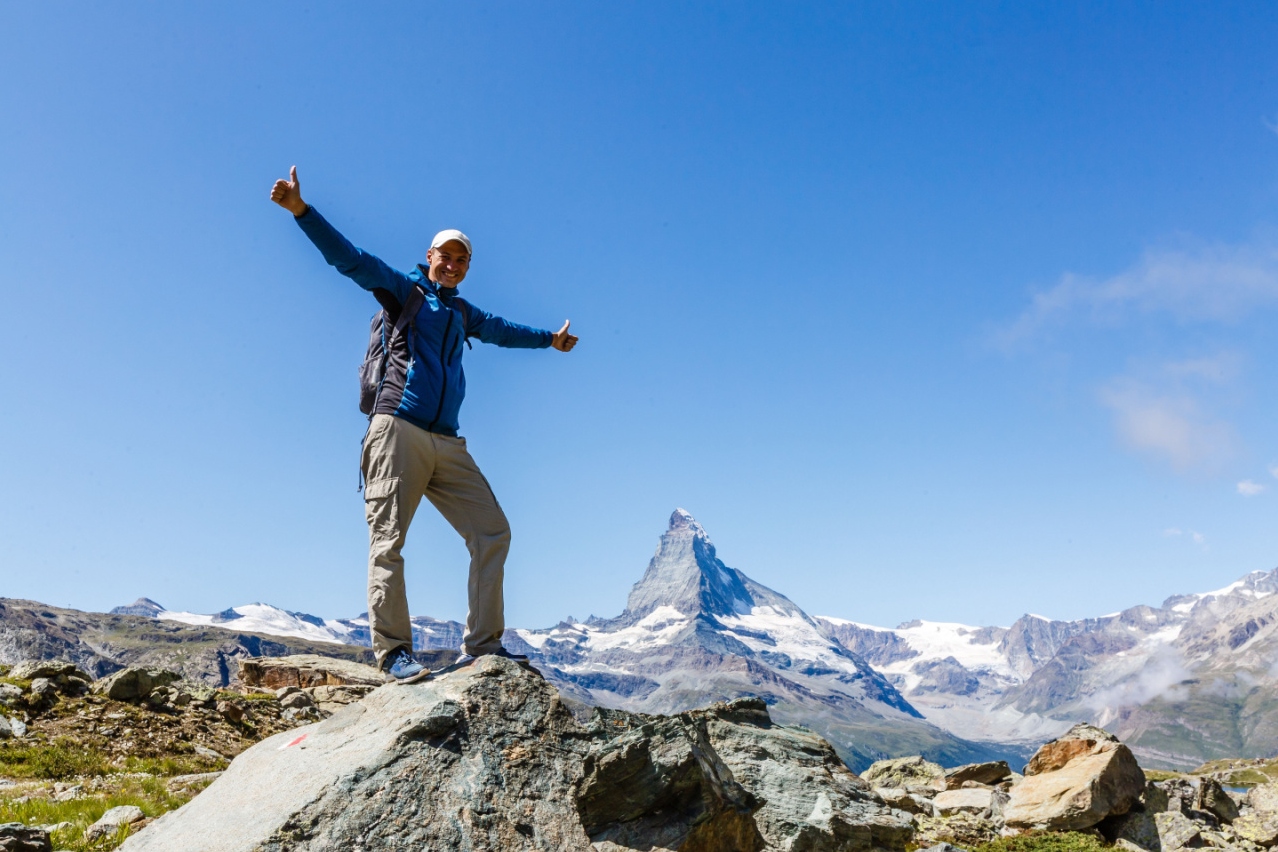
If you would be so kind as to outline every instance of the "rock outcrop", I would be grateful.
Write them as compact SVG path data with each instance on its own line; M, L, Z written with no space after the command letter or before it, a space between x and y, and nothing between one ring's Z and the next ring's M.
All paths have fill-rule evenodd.
M1073 726L1063 737L1046 744L1037 752L1026 767L1024 780L1012 787L1004 817L1007 827L1061 830L1077 830L1093 827L1108 816L1124 814L1139 801L1145 787L1145 777L1130 750L1111 734L1093 726L1082 724Z
M903 850L913 831L909 815L890 808L844 765L828 742L804 729L774 725L762 700L745 699L666 717L597 710L586 720L576 719L550 684L504 659L490 657L422 684L383 686L322 722L271 737L239 756L219 779L188 805L159 819L124 843L125 852L181 849L188 852L450 849L493 850L747 852L770 849L837 850Z

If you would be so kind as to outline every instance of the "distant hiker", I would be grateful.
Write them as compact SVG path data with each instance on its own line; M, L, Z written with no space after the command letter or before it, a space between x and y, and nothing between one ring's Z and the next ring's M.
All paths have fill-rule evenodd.
M294 214L295 220L331 266L373 294L385 310L385 374L373 387L369 425L362 452L366 514L370 535L368 605L373 647L381 670L400 682L420 681L431 674L412 657L413 636L406 594L401 548L421 498L425 496L464 539L471 557L468 586L469 609L459 665L490 653L526 662L502 647L504 624L503 575L511 536L509 524L490 487L458 434L458 413L466 390L461 358L468 337L510 348L553 348L568 353L577 342L566 321L558 333L522 326L483 311L456 295L471 262L471 241L459 230L443 230L434 237L426 254L427 262L405 275L351 244L302 198L295 166L288 179L275 182L270 199Z

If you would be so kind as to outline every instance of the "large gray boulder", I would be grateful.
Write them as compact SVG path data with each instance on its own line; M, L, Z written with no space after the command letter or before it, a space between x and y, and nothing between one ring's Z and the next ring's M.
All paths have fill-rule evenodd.
M1139 800L1145 788L1145 777L1130 750L1111 734L1093 726L1079 724L1061 737L1041 747L1026 767L1024 779L1011 788L1009 802L1003 813L1007 827L1026 829L1079 830L1095 826L1107 817L1127 813Z
M585 723L573 717L550 684L509 661L485 656L470 666L420 684L383 686L324 721L269 738L234 759L228 770L194 800L140 831L120 848L126 852L304 852L445 849L581 852L675 849L734 852L770 849L903 851L913 831L908 815L885 806L838 758L829 744L806 730L773 725L761 700L748 699L668 717L599 710Z
M128 667L93 683L92 691L113 700L131 702L139 701L149 696L155 688L168 686L180 680L182 676L175 672L163 669L143 667Z

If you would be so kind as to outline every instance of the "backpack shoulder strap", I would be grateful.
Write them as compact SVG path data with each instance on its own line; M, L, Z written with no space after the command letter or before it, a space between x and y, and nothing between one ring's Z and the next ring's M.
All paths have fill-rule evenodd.
M424 302L425 294L420 286L414 286L411 291L396 320L394 326L395 333L402 336L406 328L413 323L418 312Z

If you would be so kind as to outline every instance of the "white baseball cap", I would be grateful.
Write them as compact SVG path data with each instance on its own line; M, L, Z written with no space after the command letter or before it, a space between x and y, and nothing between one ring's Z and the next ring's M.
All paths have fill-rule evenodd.
M462 232L456 229L448 229L440 231L436 234L431 243L430 248L433 249L438 248L448 241L456 240L462 243L465 247L468 254L473 254L473 251L470 239Z

